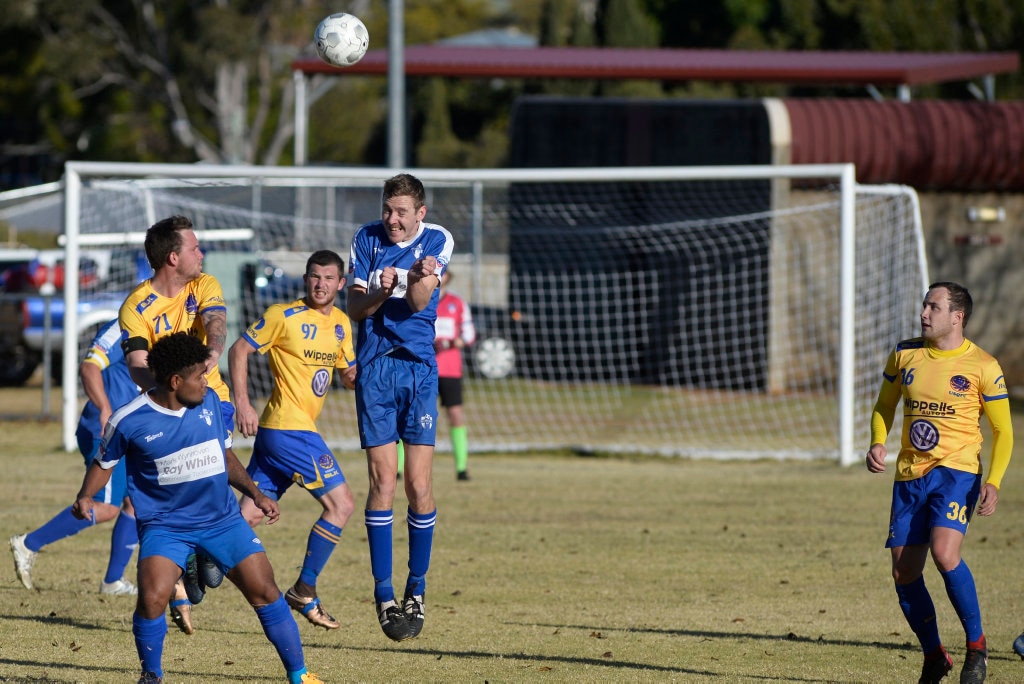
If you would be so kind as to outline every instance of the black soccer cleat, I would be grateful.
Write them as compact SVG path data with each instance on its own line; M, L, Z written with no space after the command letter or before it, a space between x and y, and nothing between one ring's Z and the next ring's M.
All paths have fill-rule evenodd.
M187 597L189 602L194 605L198 604L205 598L205 590L200 584L198 564L196 554L193 553L188 556L184 573L182 579Z
M376 603L378 617L382 630L386 636L394 641L403 641L412 637L412 635L404 613L397 603L393 599L389 601Z
M960 684L981 684L985 681L987 673L987 648L981 649L968 649L966 653L964 664L960 676Z
M423 627L425 615L424 606L424 595L416 595L406 594L403 600L403 610L410 634L409 638L414 638L419 635Z
M953 668L953 663L945 648L940 646L937 652L931 654L925 658L920 678L918 684L938 684L948 673Z

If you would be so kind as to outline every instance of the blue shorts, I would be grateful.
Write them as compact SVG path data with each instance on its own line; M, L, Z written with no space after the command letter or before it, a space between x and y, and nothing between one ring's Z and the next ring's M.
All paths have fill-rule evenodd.
M331 451L318 433L309 431L270 429L261 427L257 431L247 471L260 490L274 500L278 500L294 482L308 490L317 498L345 483L345 478Z
M894 482L889 532L885 547L889 548L930 543L932 527L952 528L965 534L981 490L981 475L939 466L934 468L920 479Z
M211 526L188 529L174 528L151 524L140 526L140 539L139 560L152 556L161 556L171 560L184 570L188 556L198 550L213 559L225 574L250 555L265 551L261 541L239 513L233 515Z
M359 368L356 386L356 407L361 446L364 449L402 440L407 444L434 445L436 437L438 380L436 366L403 356L384 355Z
M229 436L233 433L234 427L234 421L235 409L232 403L225 401L221 401L221 408L223 420L226 429Z
M114 505L119 507L127 495L126 461L122 458L112 470L109 480L103 489L93 496L94 501ZM96 438L89 431L79 430L76 433L79 448L85 460L86 468L90 465L98 452L101 440Z

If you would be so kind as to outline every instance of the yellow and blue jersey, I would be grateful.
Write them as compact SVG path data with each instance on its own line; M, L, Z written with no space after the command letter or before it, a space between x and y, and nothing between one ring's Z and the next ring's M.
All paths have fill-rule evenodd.
M261 354L269 354L270 367L276 382L270 398L260 418L260 428L315 431L315 422L321 411L332 380L334 368L345 369L355 362L350 318L335 306L328 316L310 308L300 299L289 303L276 304L269 307L261 318L251 324L242 337Z
M896 482L918 479L937 466L978 474L982 472L980 457L982 438L978 423L982 414L987 416L992 426L994 437L992 462L987 481L998 487L1009 461L1012 442L1008 394L1004 375L996 359L969 340L965 340L957 349L946 351L929 346L922 337L900 342L889 356L883 374L883 382L872 418L872 443L884 443L898 403L902 398L904 411L902 442L896 465Z
M198 278L190 282L174 297L163 297L154 290L150 280L146 280L135 287L122 304L119 313L119 322L124 340L143 339L147 344L147 349L164 336L184 331L208 345L208 336L201 316L206 312L220 310L227 311L220 283L212 275L202 274ZM224 403L230 401L229 390L221 375L218 367L214 366L207 376L208 385Z

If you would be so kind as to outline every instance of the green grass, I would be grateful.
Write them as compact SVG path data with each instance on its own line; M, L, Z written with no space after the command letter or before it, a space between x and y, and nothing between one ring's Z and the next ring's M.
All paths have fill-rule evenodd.
M470 483L456 483L450 456L442 453L434 466L439 515L428 585L426 626L420 638L399 645L386 640L375 621L365 530L360 513L355 514L319 583L320 596L344 627L328 634L299 619L309 667L329 681L551 681L879 682L916 681L921 657L896 603L884 542L892 477L824 462L721 462L652 458L586 458L558 454L472 455ZM111 533L108 525L45 548L36 561L36 591L26 591L16 580L9 559L0 573L0 681L127 682L139 676L130 627L133 600L97 594ZM996 516L975 520L964 551L977 580L990 647L990 682L1024 680L1024 666L1009 648L1024 624L1024 468L1011 465ZM168 632L164 660L166 682L284 681L281 665L240 593L226 582L194 610L195 635ZM0 428L2 538L34 528L71 501L83 474L79 455L60 453L57 424L11 421ZM259 529L281 586L294 582L309 528L319 511L310 497L294 491L284 498L280 523ZM964 635L932 566L925 576L936 602L941 632L960 667ZM366 475L361 453L338 453L358 502L366 496ZM404 581L406 530L396 524L396 583Z

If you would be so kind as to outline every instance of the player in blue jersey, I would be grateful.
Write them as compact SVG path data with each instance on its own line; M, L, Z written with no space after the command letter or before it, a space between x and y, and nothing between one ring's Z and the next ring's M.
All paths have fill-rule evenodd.
M89 466L73 508L74 515L87 520L95 513L92 496L108 482L111 471L122 459L126 462L129 495L135 505L140 538L137 578L139 591L132 629L142 668L142 682L162 682L162 654L168 625L163 615L190 554L203 552L217 563L254 608L266 635L275 647L292 683L321 681L307 670L298 629L262 545L242 516L231 486L252 498L271 524L279 518L277 504L259 491L231 450L231 435L225 428L219 397L207 387L209 348L197 338L182 332L160 338L149 351L148 364L156 385L114 413L106 427L97 459Z
M341 626L325 609L317 594L317 580L330 557L354 508L354 498L337 461L315 426L332 383L333 370L340 370L345 386L353 388L356 370L350 320L334 303L345 280L343 259L331 250L319 250L308 257L304 278L306 293L302 299L270 306L229 349L229 360L238 428L243 436L256 436L247 470L259 489L278 502L293 483L308 491L324 509L309 534L299 576L286 593L287 603L314 624L331 630ZM249 355L256 353L268 354L275 387L262 415L258 417L249 397L247 383ZM252 525L258 524L264 515L250 497L241 498L242 515Z
M134 595L137 587L122 575L138 542L134 512L127 491L124 465L119 465L114 471L107 486L95 495L94 519L82 520L74 516L70 505L40 527L28 533L11 537L10 544L18 577L26 588L33 589L31 570L38 553L43 547L76 534L97 524L115 520L107 569L100 586L101 594ZM98 451L103 428L115 409L139 395L139 389L131 378L120 345L120 330L115 319L103 326L93 340L78 371L88 400L81 414L76 433L79 448L87 467Z
M920 316L922 336L899 342L888 358L871 421L872 443L865 458L868 471L879 474L886 470L886 440L898 403L903 403L902 445L896 461L887 546L890 550L892 575L902 612L920 642L924 658L920 682L939 682L954 665L940 638L935 608L923 576L929 554L942 578L946 592L966 633L966 653L959 681L965 684L984 682L987 670L987 648L974 576L960 553L973 513L988 517L996 512L1001 482L1012 455L1013 431L1006 381L998 361L963 335L973 307L970 293L958 283L936 282L928 288ZM982 433L979 422L983 414L989 422L993 438L990 465L984 476L981 460Z
M400 174L384 182L381 219L362 226L354 235L350 255L350 286L347 302L348 315L358 323L356 401L361 446L367 451L369 490L364 514L370 551L376 609L383 632L396 642L419 635L424 619L425 577L429 566L436 513L431 477L436 432L438 379L434 348L435 327L440 281L453 253L452 235L440 225L423 222L427 212L425 189L419 180L408 174ZM392 579L392 545L393 505L397 483L397 441L405 442L405 490L408 500L409 568L401 607L397 604Z

